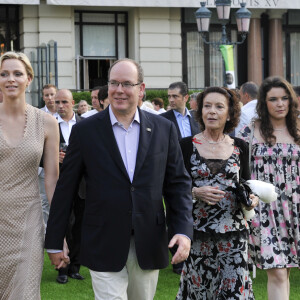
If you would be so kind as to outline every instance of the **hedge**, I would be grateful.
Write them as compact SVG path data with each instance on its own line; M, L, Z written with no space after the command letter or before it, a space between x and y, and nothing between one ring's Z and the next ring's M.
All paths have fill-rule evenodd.
M75 105L76 104L81 100L86 100L90 106L92 104L91 101L91 93L87 91L83 91L85 92L72 92L74 101L75 101Z
M167 89L146 89L146 99L150 101L151 103L151 100L158 97L163 99L164 101L164 107L166 108L168 105L168 98ZM72 92L74 101L75 99L75 104L76 104L81 100L86 100L91 106L91 99L90 92L84 91L86 92ZM189 93L190 94L197 92L199 92L202 90L190 90ZM189 103L187 106L188 106L189 109Z

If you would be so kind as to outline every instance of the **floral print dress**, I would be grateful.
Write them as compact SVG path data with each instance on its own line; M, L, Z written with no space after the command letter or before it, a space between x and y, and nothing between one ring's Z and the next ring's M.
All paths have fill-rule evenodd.
M271 183L275 185L278 196L277 201L267 204L260 201L259 205L256 209L256 214L251 223L251 233L249 243L249 254L254 263L261 269L282 268L299 267L300 249L299 221L300 213L300 145L292 144L277 143L272 146L259 142L253 137L252 143L251 178ZM240 134L245 141L249 142L251 129L249 127L245 127Z
M221 299L225 300L242 299L254 299L251 280L249 277L248 265L247 261L248 257L248 226L241 209L241 205L233 192L235 185L235 181L239 181L240 157L240 152L239 148L235 146L232 154L227 160L213 159L206 159L200 156L195 146L195 140L193 140L193 152L190 158L188 171L192 178L193 186L197 187L208 186L218 186L220 190L227 192L223 199L217 204L211 206L201 201L195 201L193 209L194 229L194 239L192 243L190 254L184 264L181 276L179 290L176 299L198 299L204 300L213 299Z

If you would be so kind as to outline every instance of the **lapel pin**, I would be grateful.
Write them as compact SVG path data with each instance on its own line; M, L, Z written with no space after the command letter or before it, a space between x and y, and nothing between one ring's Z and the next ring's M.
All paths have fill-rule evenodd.
M151 132L151 128L147 128L145 129L149 132Z

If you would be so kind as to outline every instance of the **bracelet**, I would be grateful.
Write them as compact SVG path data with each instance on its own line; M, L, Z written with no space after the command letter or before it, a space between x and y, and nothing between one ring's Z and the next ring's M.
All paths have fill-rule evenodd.
M195 191L196 187L193 187L192 190L192 200L197 201L198 200L196 196Z

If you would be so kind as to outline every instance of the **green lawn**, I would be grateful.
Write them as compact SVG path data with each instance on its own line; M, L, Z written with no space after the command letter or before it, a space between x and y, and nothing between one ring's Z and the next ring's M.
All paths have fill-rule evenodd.
M58 284L55 280L57 273L50 264L48 257L45 254L45 259L41 290L42 300L79 300L86 299L93 300L92 286L89 272L86 268L82 268L80 273L87 279L81 281L70 279L68 283L64 285ZM155 300L174 300L178 289L179 281L179 275L174 274L170 266L168 268L160 271L159 279ZM257 277L253 281L254 291L256 300L267 300L266 282L267 280L265 271L257 270ZM291 276L291 291L290 300L300 300L300 271L297 269L292 269Z

